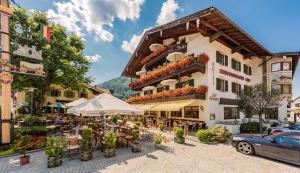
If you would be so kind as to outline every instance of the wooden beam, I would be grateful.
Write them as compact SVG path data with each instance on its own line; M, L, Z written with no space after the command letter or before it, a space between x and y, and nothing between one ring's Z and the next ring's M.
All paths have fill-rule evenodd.
M232 49L232 54L238 52L242 49L242 46L238 46Z
M210 36L210 43L214 41L220 37L224 34L222 31L220 31Z

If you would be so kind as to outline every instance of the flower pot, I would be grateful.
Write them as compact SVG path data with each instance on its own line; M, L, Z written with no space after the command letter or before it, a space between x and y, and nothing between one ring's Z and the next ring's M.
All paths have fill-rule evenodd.
M82 151L80 157L81 160L83 161L87 161L92 159L92 150L88 150L90 151Z
M174 137L174 142L177 143L184 144L185 142L185 138L184 137L178 138L179 137Z
M106 148L104 152L104 156L107 157L114 157L116 155L115 150L115 148Z
M131 145L132 152L136 153L137 152L141 152L141 146L139 142L133 142Z
M158 143L154 143L155 148L157 149L161 149L162 148L162 144Z
M58 156L54 157L48 157L48 168L51 168L56 167L62 165L62 157L61 156Z
M20 158L20 165L25 165L29 163L30 161L30 155L26 155L21 157Z

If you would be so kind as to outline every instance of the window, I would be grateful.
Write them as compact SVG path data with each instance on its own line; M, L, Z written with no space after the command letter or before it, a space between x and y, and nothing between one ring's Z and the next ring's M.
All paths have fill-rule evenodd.
M267 107L266 112L265 118L268 119L273 119L277 120L278 118L278 109L276 108L268 108Z
M144 95L149 95L153 94L153 90L145 90L144 93Z
M299 146L300 144L300 136L297 134L290 134L288 135L276 135L275 138L276 142L277 142L282 145L283 145L294 146L292 145Z
M182 117L182 114L181 110L179 111L171 111L171 117Z
M218 51L216 53L216 62L222 65L227 66L228 66L228 56L223 54Z
M221 79L217 78L216 81L216 89L220 91L227 92L228 90L228 81Z
M291 70L291 66L290 62L283 62L282 65L282 69L283 71L287 71Z
M161 116L162 118L166 118L167 116L167 112L165 111L161 111Z
M65 91L64 94L65 97L69 98L73 98L75 96L74 92L70 91Z
M251 67L244 64L244 73L248 75L252 75L252 71Z
M282 84L282 87L281 90L282 88L281 93L284 94L291 94L291 84Z
M239 71L241 71L241 62L238 61L234 59L232 59L231 63L232 69Z
M168 91L169 90L169 86L162 86L164 87L157 88L157 93L164 91Z
M273 63L272 66L272 70L271 68L272 72L280 71L281 69L281 63Z
M296 106L294 107L300 107L300 103L298 103L294 105Z
M197 118L198 120L199 116L199 106L187 106L189 107L185 107L184 110L184 117L187 118Z
M232 82L232 93L240 93L241 91L241 85L234 82Z
M240 118L239 113L239 111L237 107L224 107L224 120L229 119L238 119Z
M176 88L181 88L187 86L195 87L194 86L194 79L190 79L192 80L184 81L186 82L176 83L175 88L178 89Z
M244 85L244 91L245 93L249 93L251 91L251 87L246 85Z
M277 92L281 93L281 85L272 85L271 91L275 93Z
M51 93L52 98L53 97L57 97L61 96L61 92L57 90L52 90Z
M88 98L88 94L86 93L80 93L80 98Z

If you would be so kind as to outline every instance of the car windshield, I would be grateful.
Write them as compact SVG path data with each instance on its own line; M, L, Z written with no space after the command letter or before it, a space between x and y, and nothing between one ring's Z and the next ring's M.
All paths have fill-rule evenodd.
M277 143L285 145L293 145L300 146L300 135L298 134L284 134L282 135L274 135L274 137Z

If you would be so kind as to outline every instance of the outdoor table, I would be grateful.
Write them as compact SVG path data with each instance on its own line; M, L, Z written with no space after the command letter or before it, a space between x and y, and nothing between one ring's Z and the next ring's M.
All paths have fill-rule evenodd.
M65 137L67 141L68 141L75 138L76 139L77 137L78 140L82 140L82 139L81 135L77 134L79 135L70 135Z
M122 140L126 135L126 134L121 132L117 132L116 135L117 140L117 144L120 144L120 140L121 142Z

